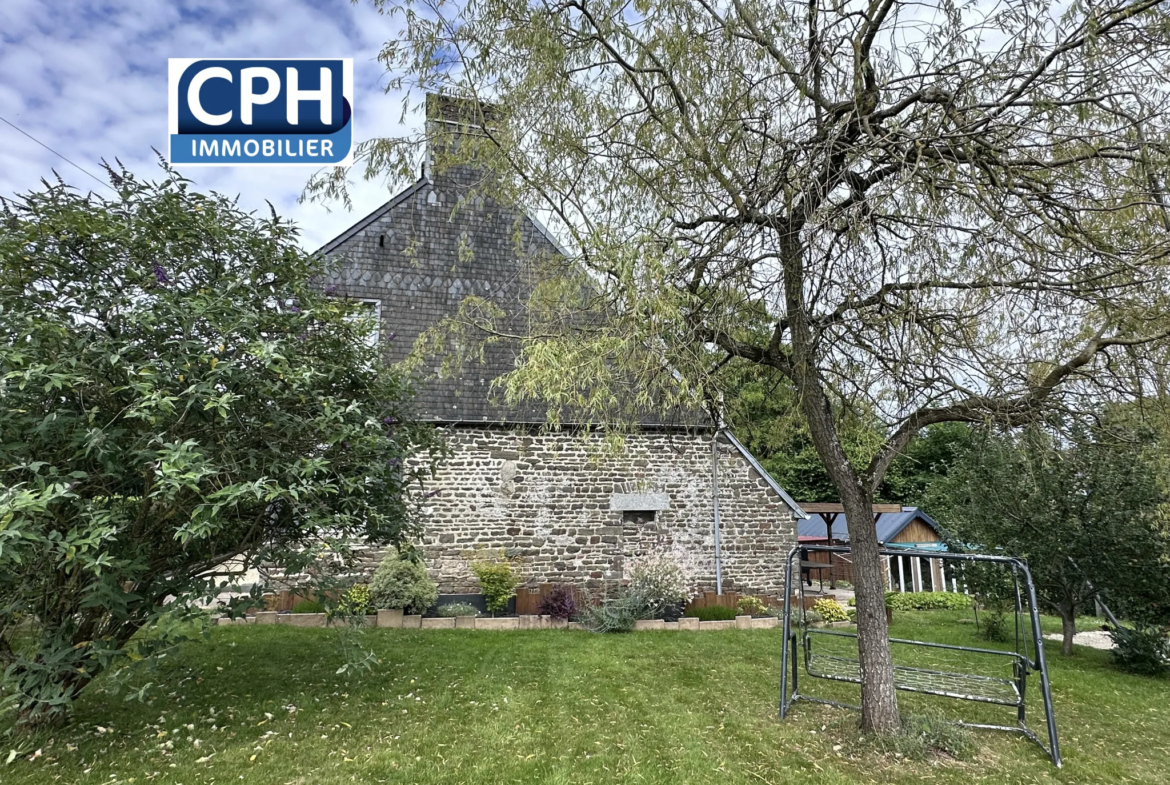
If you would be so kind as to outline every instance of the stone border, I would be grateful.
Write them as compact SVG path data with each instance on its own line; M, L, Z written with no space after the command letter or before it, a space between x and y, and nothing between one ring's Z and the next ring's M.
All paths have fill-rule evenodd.
M553 619L549 616L527 615L508 617L422 617L418 615L404 615L401 610L381 610L375 615L366 616L366 626L378 628L509 630L565 629L572 630L587 630L584 624ZM760 629L773 629L779 627L779 619L775 617L754 618L750 616L737 616L734 620L702 621L695 617L682 617L678 621L668 622L662 619L635 621L635 631L707 631L729 629L749 630ZM292 614L265 611L239 619L219 617L217 625L264 624L281 624L296 627L339 627L347 624L343 619L329 622L325 613Z

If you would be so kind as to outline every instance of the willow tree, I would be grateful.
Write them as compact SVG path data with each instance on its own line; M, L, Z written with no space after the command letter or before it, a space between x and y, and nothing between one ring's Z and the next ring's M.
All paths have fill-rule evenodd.
M695 395L717 401L720 372L731 361L764 364L790 379L813 441L852 523L865 728L894 729L898 716L884 613L882 576L870 502L892 461L921 428L948 420L1018 422L1052 407L1133 393L1166 333L1166 215L1161 179L1167 151L1166 82L1170 18L1157 0L1063 4L1010 0L993 4L747 0L566 0L562 2L375 0L396 26L380 57L390 72L389 89L406 89L406 110L426 91L462 96L480 103L457 121L460 143L430 147L432 171L469 162L480 168L479 190L542 215L566 247L571 263L536 291L539 299L508 394L541 396L554 408L602 409L617 398L595 393L600 386L633 383L642 403ZM368 176L414 176L422 137L371 139L362 149ZM844 449L838 427L841 416L860 404L882 416L882 438L861 452ZM343 181L325 177L309 188L316 196L344 193ZM478 304L466 311L484 321L491 311Z

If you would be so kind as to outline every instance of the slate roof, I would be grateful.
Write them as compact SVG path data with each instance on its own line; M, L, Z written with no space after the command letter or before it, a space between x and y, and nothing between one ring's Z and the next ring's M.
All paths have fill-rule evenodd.
M336 296L381 302L381 335L387 359L394 364L407 358L421 333L457 313L464 298L475 294L502 308L506 316L497 323L502 332L520 336L528 331L525 310L535 282L534 267L565 256L546 229L532 218L481 198L461 203L477 184L480 174L472 167L462 166L421 178L319 249L332 263L322 285ZM514 369L519 347L515 341L500 340L482 347L482 354L465 360L459 368L444 371L439 356L429 357L416 375L416 416L423 420L448 423L542 424L547 421L545 405L535 401L511 407L502 401L502 391L490 387L493 380ZM640 418L641 426L653 428L710 428L709 419L693 411L664 418L656 414ZM573 424L572 417L561 417L567 426Z
M937 532L941 532L941 528L935 520L917 507L904 507L900 513L886 512L880 513L877 520L877 533L879 542L886 543L890 542L915 519L921 520ZM819 513L811 513L807 519L798 522L798 538L803 541L824 540L827 535L826 519ZM847 517L843 513L837 515L833 522L832 531L835 540L849 541Z

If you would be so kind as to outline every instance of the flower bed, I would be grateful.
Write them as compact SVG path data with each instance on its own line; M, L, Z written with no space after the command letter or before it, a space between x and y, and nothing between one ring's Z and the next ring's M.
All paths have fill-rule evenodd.
M376 616L365 616L366 626L380 628L508 630L566 629L575 630L587 630L580 622L558 620L548 615L526 615L506 617L424 617L420 615L405 615L400 611L381 610ZM724 629L773 629L779 627L779 619L772 617L756 617L741 615L732 620L720 621L702 621L695 617L684 617L676 621L666 621L662 619L640 620L635 623L635 630L648 631L708 631ZM260 612L253 616L237 619L222 617L217 622L221 625L256 623L261 624L284 624L296 627L320 627L345 625L346 621L340 618L329 621L326 614L305 613L297 614L270 612Z

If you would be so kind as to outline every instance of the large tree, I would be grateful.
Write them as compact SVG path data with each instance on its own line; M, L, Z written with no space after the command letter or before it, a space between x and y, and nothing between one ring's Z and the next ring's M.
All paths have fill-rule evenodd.
M58 183L4 203L0 219L0 656L7 695L24 723L62 720L83 688L114 663L137 660L166 643L167 617L178 617L213 597L246 568L261 562L299 572L325 550L336 556L356 539L395 544L417 531L408 492L437 446L431 430L409 422L410 386L402 375L386 368L366 338L372 326L355 305L333 298L312 283L321 263L298 248L295 228L275 216L246 215L228 197L201 194L173 171L157 184L110 170L115 195L85 194Z
M738 363L729 367L721 381L727 388L722 407L727 424L761 462L765 469L796 499L803 502L835 502L838 498L838 493L813 444L790 381L774 369L754 364ZM959 423L941 423L929 427L912 439L891 465L883 481L875 490L875 502L923 505L933 484L946 476L950 466L964 454L970 441L970 426ZM843 447L852 460L868 460L884 440L883 423L867 411L835 416Z
M672 396L716 400L725 359L768 366L789 379L816 450L852 522L868 520L872 498L896 456L923 427L946 421L1018 422L1058 403L1131 391L1167 332L1165 256L1170 218L1164 208L1168 18L1159 0L1124 0L1070 5L1016 0L991 4L726 0L516 2L512 0L374 0L386 12L400 11L398 31L382 52L394 89L449 92L492 104L492 111L466 113L461 143L431 148L432 168L472 161L483 171L478 190L544 215L571 254L571 263L544 287L508 391L603 414L614 398L597 392L600 385L636 381L642 402L668 402ZM874 527L857 525L853 530L864 728L885 731L899 724ZM360 149L371 176L415 176L420 138L372 139ZM882 444L861 461L844 449L839 423L862 403L882 419ZM344 191L342 178L325 177L310 190L327 195ZM477 304L465 313L483 327L487 310ZM758 329L760 305L769 317L763 339ZM570 318L580 308L594 318Z
M946 477L931 487L932 508L947 521L947 532L960 546L1027 557L1041 603L1062 618L1064 655L1071 654L1078 616L1093 608L1093 600L1101 596L1119 612L1145 620L1141 612L1150 610L1165 620L1170 581L1166 566L1170 553L1170 542L1161 524L1161 507L1167 501L1164 477L1166 451L1151 428L1115 420L1107 424L1056 423L1057 427L1033 426L1008 434L980 433ZM1141 609L1127 600L1141 592Z

